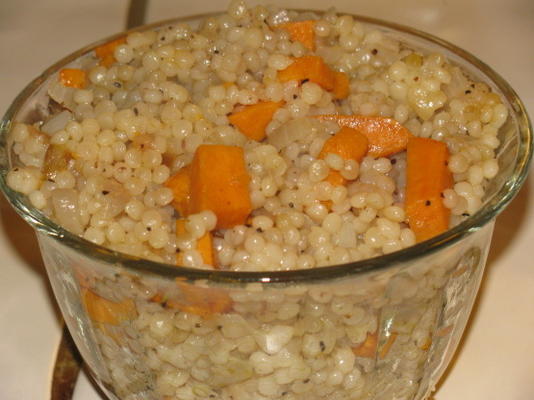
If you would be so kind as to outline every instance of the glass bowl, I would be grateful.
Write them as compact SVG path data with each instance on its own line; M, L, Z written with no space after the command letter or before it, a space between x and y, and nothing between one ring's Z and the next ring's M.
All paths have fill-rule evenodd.
M409 248L387 255L348 264L304 270L276 272L237 272L180 268L121 254L91 243L66 231L32 207L26 198L6 186L6 174L15 162L8 134L14 122L32 123L38 116L40 107L48 106L46 87L61 69L88 55L99 45L125 34L116 35L79 50L55 64L27 86L15 100L1 122L0 185L12 206L35 229L50 281L69 330L94 379L110 399L132 400L137 399L358 399L362 400L427 399L452 357L468 319L482 277L496 215L514 198L525 178L532 153L532 129L521 101L505 81L490 68L470 54L438 38L403 26L354 15L356 20L375 27L416 49L441 52L476 80L487 84L501 96L509 111L508 119L499 132L500 146L498 150L499 174L491 181L483 207L478 212L445 233ZM175 22L197 22L203 15L149 25L153 29Z

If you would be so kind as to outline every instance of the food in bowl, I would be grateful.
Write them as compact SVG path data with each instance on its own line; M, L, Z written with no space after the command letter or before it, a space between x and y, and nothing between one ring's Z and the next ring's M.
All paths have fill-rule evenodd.
M183 23L157 31L136 32L101 46L77 67L62 68L48 92L57 109L36 125L20 124L13 128L14 149L23 164L10 171L6 180L12 188L27 194L33 205L68 229L92 242L125 253L162 262L177 263L191 267L239 270L287 270L346 263L399 250L448 229L451 211L453 222L479 210L486 182L499 172L494 150L499 144L497 131L507 118L507 109L486 84L474 82L438 53L424 54L406 47L393 38L345 16L269 12L263 8L247 10L236 7L233 14L207 19L197 32Z
M7 186L25 195L32 206L70 232L99 246L140 259L214 272L305 271L385 256L439 235L480 210L489 181L499 173L497 154L500 129L508 118L508 108L487 83L479 81L442 54L408 43L394 33L334 12L299 12L260 6L248 8L240 1L231 3L228 13L205 18L196 28L183 23L169 23L154 30L136 31L104 44L61 68L48 82L46 99L37 121L15 123L9 137L17 162L6 175ZM270 279L208 282L211 275L190 279L141 273L62 244L51 237L40 237L54 288L74 337L91 369L108 394L124 399L297 399L306 398L357 399L424 398L442 370L460 335L480 279L490 231L487 227L438 253L391 260L392 268L364 271L356 277L332 272L332 280L301 281L292 278L278 286L262 286Z

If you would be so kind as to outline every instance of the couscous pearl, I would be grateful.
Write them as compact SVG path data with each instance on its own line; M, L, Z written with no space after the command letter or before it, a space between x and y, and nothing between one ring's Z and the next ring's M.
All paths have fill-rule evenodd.
M93 100L93 92L90 90L86 90L80 89L75 91L73 95L73 99L76 103L80 104L87 103L91 103Z
M326 216L322 222L322 227L328 232L332 233L336 233L341 227L342 222L341 217L337 214L331 213Z
M29 198L32 205L38 209L43 209L47 204L47 200L43 193L37 190L30 193L29 194Z
M499 170L499 166L497 161L494 159L490 159L483 162L482 167L482 172L485 178L490 179L494 178L497 174Z
M322 96L323 92L320 86L315 83L311 82L307 82L302 85L301 90L301 96L302 100L308 104L312 105L318 103Z
M325 161L329 168L336 170L341 170L344 166L344 161L339 155L332 153L328 153L325 158Z
M83 236L87 240L96 244L100 245L104 243L105 239L105 234L101 229L94 227L88 227Z

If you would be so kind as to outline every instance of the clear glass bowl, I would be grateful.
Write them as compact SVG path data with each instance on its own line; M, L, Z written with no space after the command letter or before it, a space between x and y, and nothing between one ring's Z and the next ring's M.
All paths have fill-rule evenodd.
M92 375L110 399L304 399L426 399L451 359L466 325L481 279L496 216L516 194L525 178L532 153L532 129L521 101L505 81L490 68L470 54L433 36L387 22L356 16L357 20L376 27L417 49L440 52L469 73L473 79L484 82L501 95L509 111L509 117L499 134L501 145L497 153L501 170L488 189L486 200L480 211L452 229L432 239L395 253L345 265L286 272L238 272L197 270L156 263L117 253L88 242L66 231L33 208L25 197L11 190L5 183L6 173L15 162L8 136L13 121L32 123L39 108L47 103L46 86L59 70L91 52L98 45L113 39L119 35L88 46L58 62L29 84L15 100L1 122L0 185L13 207L35 229L53 289L69 329ZM171 22L198 22L199 16L179 19ZM164 26L172 21L166 21L149 27Z

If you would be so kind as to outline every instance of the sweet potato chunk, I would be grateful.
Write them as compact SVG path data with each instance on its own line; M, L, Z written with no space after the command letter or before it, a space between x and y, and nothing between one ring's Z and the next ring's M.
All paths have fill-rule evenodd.
M382 157L387 157L406 149L409 138L413 136L409 131L394 119L381 117L371 117L356 115L345 115L331 114L329 115L319 115L317 118L324 121L335 121L341 126L346 126L358 130L367 136L369 143L369 155L377 158Z
M135 303L130 299L126 299L120 302L114 302L100 296L88 289L82 289L82 299L88 314L92 321L99 323L104 323L114 325L119 325L121 322L133 319L137 314Z
M304 57L295 58L292 64L283 70L278 72L278 80L281 82L286 82L295 80L299 81L308 80L317 84L326 90L330 91L334 89L335 83L335 72L331 70L321 57L317 56L302 56Z
M443 203L442 192L452 186L453 179L447 165L449 154L446 144L432 139L414 137L409 140L407 148L407 175L405 208L409 226L414 232L418 242L426 240L447 230L449 226L450 210Z
M341 127L341 129L327 140L318 156L318 158L324 159L329 153L338 154L342 159L347 160L351 159L360 162L366 154L368 149L368 140L365 135L354 129L346 127ZM335 186L346 184L346 179L337 171L331 171L326 180Z
M104 44L100 46L95 49L95 54L100 60L100 65L104 66L109 68L115 61L114 52L116 47L126 42L126 38L123 37Z
M253 140L260 141L264 139L266 135L265 129L272 119L274 114L283 104L283 102L264 101L259 103L246 106L228 116L229 122L237 128L243 134Z
M348 97L349 93L349 79L346 73L337 71L334 74L334 87L332 92L334 99L343 99Z
M245 222L252 209L248 185L250 178L245 167L243 148L235 146L215 145L200 145L196 151L191 167L191 187L189 207L189 213L196 213L206 210L212 210L217 215L217 229L227 229Z
M87 79L86 72L83 70L75 68L66 68L59 71L59 80L63 86L81 89L85 88Z
M376 331L373 333L368 332L365 341L358 346L351 348L354 354L359 357L370 358L374 358L376 354L378 341L378 333Z
M218 288L207 288L201 287L181 281L177 280L177 285L180 290L180 294L179 298L169 300L166 302L169 307L208 318L217 314L229 312L232 309L233 301L225 290Z
M188 210L189 203L190 197L190 166L185 166L172 176L165 182L165 186L171 189L173 193L173 200L172 205L178 212L181 216L185 216L189 215Z
M288 32L292 41L297 41L302 43L304 47L305 47L311 51L315 51L315 25L316 21L312 20L306 20L304 21L300 21L290 22L279 25L276 27L284 30Z

